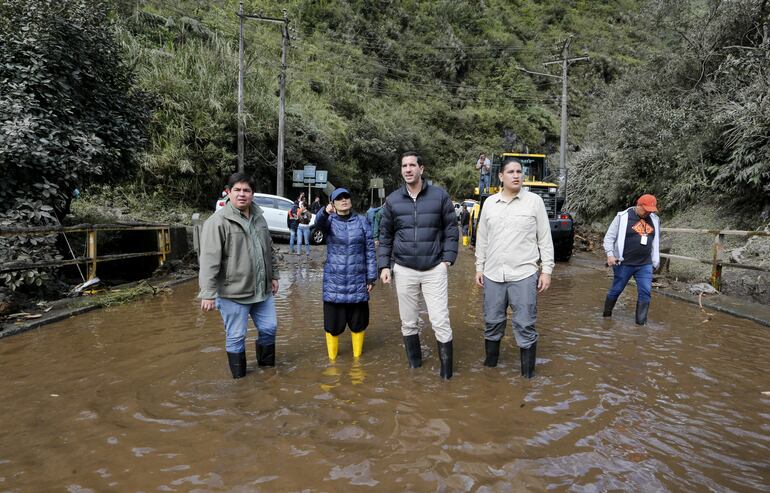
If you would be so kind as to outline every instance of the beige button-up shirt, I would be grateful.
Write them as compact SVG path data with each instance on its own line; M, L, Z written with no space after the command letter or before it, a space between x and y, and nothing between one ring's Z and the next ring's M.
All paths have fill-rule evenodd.
M554 267L554 252L549 221L543 200L537 194L523 190L507 203L499 192L487 198L482 209L476 236L476 271L481 272L489 279L496 282L505 282L522 280L537 272L539 260L544 273L551 274Z

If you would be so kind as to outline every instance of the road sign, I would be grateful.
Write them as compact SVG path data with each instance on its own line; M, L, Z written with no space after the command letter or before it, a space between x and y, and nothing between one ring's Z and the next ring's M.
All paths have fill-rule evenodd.
M305 179L309 178L313 178L314 180L316 173L316 166L314 165L305 165L303 169L304 177Z
M292 179L293 183L292 186L296 188L299 187L304 187L304 182L303 184L304 176L304 171L302 170L293 170L292 173Z
M373 178L371 179L370 180L370 188L374 189L383 188L384 184L382 178Z
M383 188L378 188L378 198L383 199L385 198L385 189Z
M327 182L325 188L325 192L329 197L336 187L330 182Z
M321 185L325 186L325 184L327 181L328 175L328 171L324 170L316 170L315 175L315 181L316 185Z

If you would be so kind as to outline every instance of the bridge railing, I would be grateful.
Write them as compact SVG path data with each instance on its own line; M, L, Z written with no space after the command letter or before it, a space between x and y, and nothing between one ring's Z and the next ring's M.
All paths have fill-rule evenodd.
M150 224L118 223L116 224L82 224L71 226L15 228L0 228L0 237L6 237L21 236L25 237L44 236L55 234L64 234L66 240L66 233L86 233L86 255L68 259L28 262L10 262L0 263L0 273L11 272L46 267L58 267L87 264L87 281L95 277L98 263L103 262L128 259L149 256L156 256L160 264L164 264L171 251L170 226L166 224ZM98 255L97 248L97 232L114 231L143 231L155 231L157 240L157 250L153 251L103 255Z
M712 269L710 279L710 283L716 290L721 290L722 284L722 271L723 267L751 270L765 272L770 272L770 268L748 264L728 263L723 262L722 257L724 250L723 244L725 235L749 237L754 236L762 236L766 237L770 236L770 232L764 231L717 230L705 229L673 228L661 228L661 233L705 234L714 236L712 247L712 259L702 259L686 256L667 253L661 253L660 256L664 258L691 261L711 265Z

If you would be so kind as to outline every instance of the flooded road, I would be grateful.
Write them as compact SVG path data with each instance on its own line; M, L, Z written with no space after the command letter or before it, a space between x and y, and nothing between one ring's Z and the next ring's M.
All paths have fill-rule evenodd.
M628 286L611 320L603 320L600 311L610 279L578 256L569 264L557 264L551 289L539 299L538 324L541 336L535 378L527 382L520 377L518 353L508 328L498 368L483 368L481 293L473 284L473 255L463 247L457 265L450 269L450 309L454 333L455 375L450 382L441 381L435 340L430 329L422 333L424 368L410 371L405 360L394 289L377 284L371 306L372 317L360 362L352 361L349 331L340 337L340 355L333 365L327 359L322 327L320 258L309 262L286 258L278 301L279 328L276 369L255 369L253 331L248 344L249 373L241 380L232 380L226 362L222 321L217 313L201 314L194 282L175 287L174 294L94 312L0 341L0 415L0 492L177 491L330 491L431 491L513 492L534 491L770 491L770 395L769 329L719 313L707 322L699 308L653 294L649 326L635 327L633 319L635 288Z

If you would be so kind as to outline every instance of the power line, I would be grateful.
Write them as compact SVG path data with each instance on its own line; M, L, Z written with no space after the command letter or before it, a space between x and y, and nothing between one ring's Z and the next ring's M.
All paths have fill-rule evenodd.
M447 86L459 88L466 86L461 82L455 82L438 79L432 79L426 74L386 66L374 61L363 59L365 60L351 60L351 63L358 65L367 65L390 72L400 73L406 76L418 77L432 83L436 80L441 80L441 83ZM335 58L339 60L345 60L348 58L343 55L335 54L330 54L327 58ZM395 78L402 78L391 73L385 74L372 74L375 76L379 76ZM541 86L553 84L553 81L545 81L541 82L532 82L536 85ZM412 78L407 80L413 82ZM321 61L317 61L318 63L322 63Z
M478 49L498 49L502 51L513 51L524 52L531 51L540 55L541 51L536 51L529 47L523 46L519 43L491 42L484 42L475 44L467 43L459 39L458 44L427 44L412 40L405 42L408 46L420 47L424 49L465 49L469 50ZM359 45L363 44L360 40L366 41L371 47L375 42L379 44L385 41L390 41L404 43L404 40L395 40L386 36L379 36L362 34L348 35L335 33L328 31L310 31L311 36L315 34L340 43Z
M448 94L440 96L408 89L408 88L389 89L387 88L374 88L368 87L371 81L368 79L358 78L345 75L338 75L336 80L325 79L313 76L310 77L306 76L295 76L292 81L299 81L312 82L330 85L334 85L339 84L340 80L349 82L354 81L367 82L367 93L372 94L378 94L407 97L412 97L416 99L427 99L446 101L482 102L484 94L475 96L471 95L466 95ZM549 97L524 96L507 97L506 101L513 102L555 102L559 99L555 96ZM498 94L505 91L497 91L493 94ZM492 94L492 90L487 92Z
M417 52L411 52L403 50L403 54L411 56L396 57L379 54L367 54L362 51L362 55L366 55L385 61L401 62L410 59L419 59L420 62L444 62L448 60L445 57L421 55ZM492 54L484 56L477 55L475 56L463 56L458 59L463 62L472 62L495 61L500 59L500 54ZM332 40L324 40L328 42L361 48L362 45L339 43ZM539 51L532 51L532 55L538 56L543 53ZM300 44L310 43L308 41L298 40ZM316 47L319 45L310 45Z

